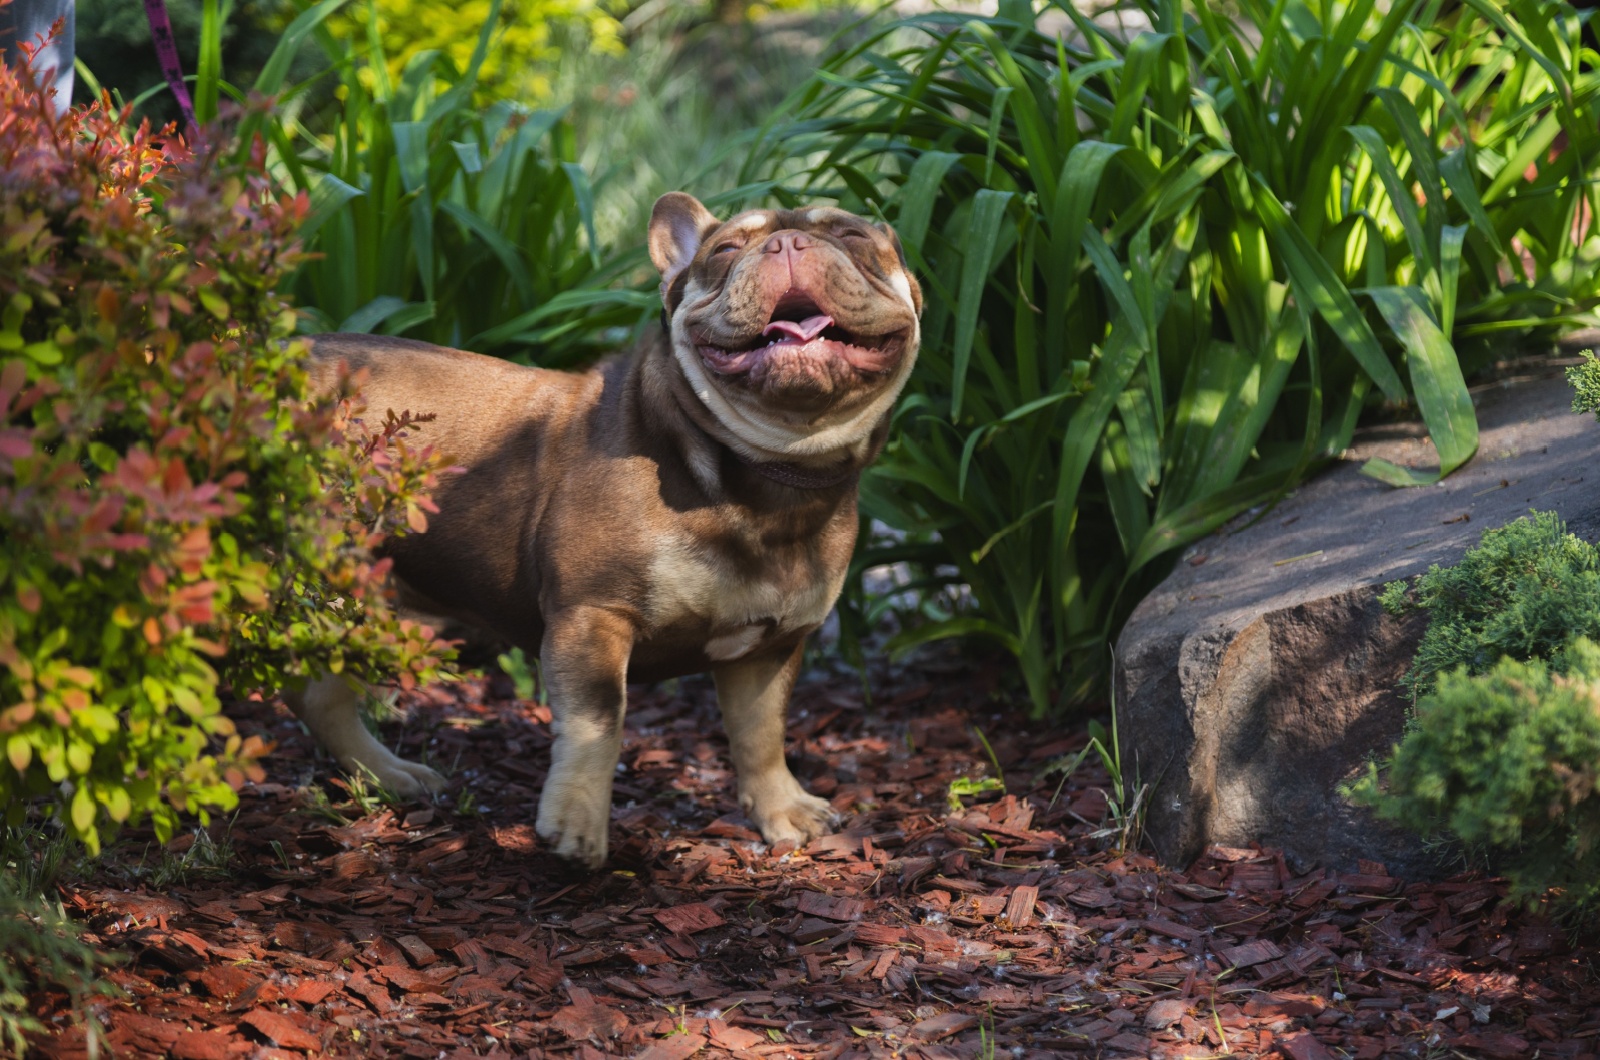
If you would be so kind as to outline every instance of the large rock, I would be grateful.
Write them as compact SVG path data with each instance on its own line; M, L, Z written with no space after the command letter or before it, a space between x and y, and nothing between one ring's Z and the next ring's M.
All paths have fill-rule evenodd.
M1600 531L1600 489L1585 480L1600 453L1600 424L1570 411L1571 391L1559 377L1486 387L1475 394L1482 434L1477 457L1439 486L1396 491L1358 473L1361 462L1374 455L1415 467L1437 462L1420 427L1408 425L1363 431L1341 464L1311 481L1252 525L1244 521L1189 548L1168 578L1135 610L1118 641L1117 706L1126 763L1151 786L1146 830L1164 861L1184 865L1211 843L1239 846L1255 841L1282 848L1296 866L1352 867L1358 858L1381 861L1399 875L1422 876L1442 868L1415 838L1388 828L1340 798L1336 789L1402 736L1408 702L1395 690L1424 628L1423 619L1396 620L1383 612L1376 599L1383 584L1455 562L1484 532L1536 509L1558 511L1573 531L1593 540Z

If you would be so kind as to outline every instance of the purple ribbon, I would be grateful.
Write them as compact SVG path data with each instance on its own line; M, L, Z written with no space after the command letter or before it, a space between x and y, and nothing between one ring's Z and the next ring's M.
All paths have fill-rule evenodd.
M178 50L164 0L143 0L159 62L166 80L180 107L190 132L198 131L198 126L190 94L184 81Z

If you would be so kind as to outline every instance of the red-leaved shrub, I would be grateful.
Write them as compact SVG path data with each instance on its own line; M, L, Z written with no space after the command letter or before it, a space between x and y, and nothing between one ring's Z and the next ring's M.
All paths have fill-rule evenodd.
M0 796L14 825L32 804L56 808L69 831L93 850L117 824L150 815L163 838L183 813L229 808L262 746L240 738L219 710L218 687L267 688L326 669L410 684L435 672L443 648L429 628L399 620L381 592L387 564L372 555L386 535L424 529L437 458L411 438L411 422L391 416L370 428L348 412L350 389L316 399L308 396L304 346L290 341L295 313L273 290L301 257L293 236L308 203L274 196L265 181L128 122L105 102L55 117L24 72L0 67L0 746Z

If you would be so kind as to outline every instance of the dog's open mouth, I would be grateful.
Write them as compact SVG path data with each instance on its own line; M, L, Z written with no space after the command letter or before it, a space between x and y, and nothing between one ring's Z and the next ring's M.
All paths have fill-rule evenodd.
M857 333L841 327L807 295L792 292L779 300L763 330L747 342L731 348L700 342L697 346L705 365L722 375L736 375L754 372L778 359L797 358L848 365L860 373L877 374L891 370L897 362L905 335L904 330L874 336Z

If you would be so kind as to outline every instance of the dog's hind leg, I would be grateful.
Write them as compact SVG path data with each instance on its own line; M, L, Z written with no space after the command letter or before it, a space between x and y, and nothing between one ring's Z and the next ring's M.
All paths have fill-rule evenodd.
M788 656L758 656L722 664L713 670L719 703L737 776L739 804L770 844L788 840L801 844L829 832L834 815L828 802L806 792L790 771L784 757L785 718L789 696L801 664L802 646L798 645Z
M549 684L555 738L549 771L540 800L535 829L560 856L597 869L606 858L614 774L620 755L627 666L633 643L634 629L628 618L600 607L573 607L548 619L541 651L541 670Z
M445 782L442 776L427 766L401 759L381 744L366 728L360 716L360 703L366 689L352 678L338 675L326 675L301 686L284 690L282 697L322 746L336 759L342 768L355 775L369 774L395 794L407 798L423 797L442 788Z

